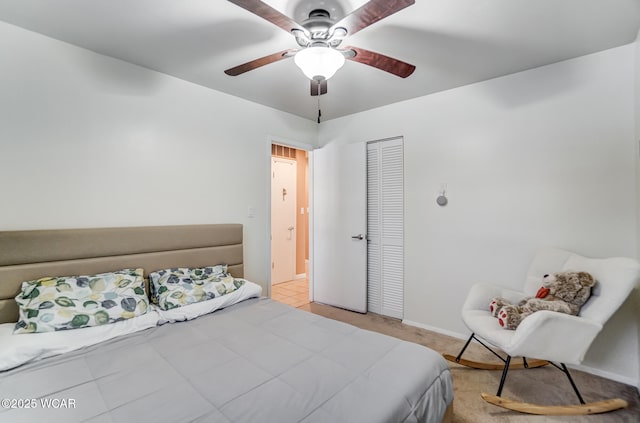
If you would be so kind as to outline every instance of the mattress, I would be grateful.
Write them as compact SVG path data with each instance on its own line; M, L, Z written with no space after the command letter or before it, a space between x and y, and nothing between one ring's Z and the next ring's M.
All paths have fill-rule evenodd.
M254 298L190 321L165 324L60 355L31 363L0 373L0 421L5 422L159 422L385 422L440 422L454 395L449 366L436 352L422 346L365 330L290 307L265 298Z

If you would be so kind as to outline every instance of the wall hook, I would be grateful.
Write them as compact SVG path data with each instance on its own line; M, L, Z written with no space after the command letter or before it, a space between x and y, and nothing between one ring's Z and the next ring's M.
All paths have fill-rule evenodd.
M437 204L440 206L445 206L448 204L448 200L446 196L446 185L443 185L441 188L440 193L436 200Z

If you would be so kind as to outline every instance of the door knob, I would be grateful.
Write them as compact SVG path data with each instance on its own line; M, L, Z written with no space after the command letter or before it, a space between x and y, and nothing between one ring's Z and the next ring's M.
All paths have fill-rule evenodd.
M350 238L357 240L361 240L365 239L365 236L361 234L357 234L359 235L355 235Z

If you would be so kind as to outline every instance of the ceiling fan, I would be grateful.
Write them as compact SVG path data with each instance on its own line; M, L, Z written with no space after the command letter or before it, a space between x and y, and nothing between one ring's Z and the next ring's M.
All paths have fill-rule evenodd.
M305 21L298 23L267 4L259 0L229 0L229 1L274 24L293 35L300 48L280 51L225 70L226 75L236 76L274 62L293 57L296 64L311 81L311 95L315 96L327 93L327 80L344 64L345 59L371 66L403 78L410 76L415 69L414 65L374 52L353 46L339 48L345 38L384 18L389 16L415 3L415 0L371 0L335 23L328 11L321 9L313 9Z

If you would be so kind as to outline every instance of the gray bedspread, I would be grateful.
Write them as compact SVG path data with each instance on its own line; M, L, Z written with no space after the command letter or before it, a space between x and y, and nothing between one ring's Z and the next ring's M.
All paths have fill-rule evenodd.
M437 353L424 347L325 318L263 298L249 300L188 322L167 324L59 356L39 361L0 374L0 398L29 400L35 408L19 409L0 408L0 422L136 422L336 422L439 422L453 396L452 382L448 365Z

